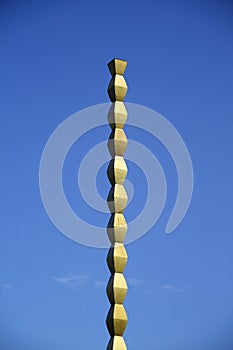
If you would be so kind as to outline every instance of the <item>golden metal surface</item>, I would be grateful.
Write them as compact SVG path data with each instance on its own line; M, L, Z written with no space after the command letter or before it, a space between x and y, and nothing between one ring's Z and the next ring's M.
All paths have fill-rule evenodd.
M109 97L112 102L119 101L123 102L128 88L125 80L123 76L118 74L114 75L116 76L113 76L109 84L108 89L108 93Z
M114 213L110 218L107 228L107 233L110 241L113 245L116 242L123 243L127 230L127 224L123 214L119 213Z
M128 141L125 133L123 130L124 129L116 128L115 128L110 135L108 142L108 149L113 159L116 156L123 156L127 146Z
M115 156L115 158L110 161L107 171L108 178L110 182L112 185L117 184L123 184L124 181L126 177L128 171L127 166L123 157L119 156Z
M108 206L111 213L123 213L124 210L127 204L128 198L127 194L123 185L117 184L115 184L110 190L107 200L108 202Z
M121 273L114 273L110 278L106 289L109 300L112 305L115 304L123 304L125 298L127 293L128 287L125 279L123 274Z
M108 63L108 67L110 72L112 75L113 76L117 74L123 75L127 66L128 62L127 61L116 58L113 59L113 60Z
M107 316L106 322L108 330L110 335L113 336L117 335L118 336L122 336L125 330L128 320L126 312L123 305L121 304L115 304L111 306Z
M107 227L107 232L111 245L107 258L107 262L111 275L106 290L109 301L111 305L106 321L107 327L111 337L106 350L127 350L125 342L122 336L125 330L128 320L126 312L124 308L123 303L127 293L128 287L123 274L128 258L123 242L127 231L127 224L123 214L125 208L127 204L128 198L123 184L125 180L128 171L127 166L123 157L128 141L123 129L127 118L127 111L123 102L128 88L123 75L127 65L126 61L117 59L113 59L108 65L112 78L108 87L108 93L112 104L107 116L109 124L112 129L108 142L108 148L112 159L108 167L107 174L112 187L107 198L109 210L112 214Z
M124 243L115 243L110 249L108 253L107 259L107 263L110 271L113 275L114 272L123 273L124 270L128 260L128 256L125 248L123 244Z
M115 336L111 338L108 344L107 349L108 350L127 350L126 345L124 341L123 337L119 336Z
M108 113L108 120L109 124L112 129L119 128L123 128L127 119L127 115L128 115L126 108L123 102L118 101L114 101L116 102L113 102L110 109Z

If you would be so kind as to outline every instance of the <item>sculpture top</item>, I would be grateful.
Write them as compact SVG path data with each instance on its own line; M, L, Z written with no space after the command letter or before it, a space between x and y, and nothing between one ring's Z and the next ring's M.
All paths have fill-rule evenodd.
M126 69L128 63L127 61L116 58L115 58L109 62L108 65L109 70L112 76L117 75L115 74L123 75Z
M123 102L128 88L125 80L123 76L124 73L128 62L126 61L115 58L107 64L110 72L112 76L112 78L109 84L108 89L108 94L111 101L112 102L117 102L115 101Z

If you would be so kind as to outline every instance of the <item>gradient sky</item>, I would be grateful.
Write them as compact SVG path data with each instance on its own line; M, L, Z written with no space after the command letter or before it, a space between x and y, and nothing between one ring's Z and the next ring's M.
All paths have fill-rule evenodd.
M0 289L0 348L4 350L92 350L105 348L109 338L105 324L105 319L109 306L104 290L109 274L105 261L107 250L82 246L68 239L55 228L49 219L41 202L38 177L40 160L45 145L52 132L64 119L83 108L109 101L106 90L110 77L106 64L115 56L128 60L129 64L125 75L129 86L126 101L141 104L158 111L176 127L188 147L194 167L195 185L192 201L188 212L180 226L170 235L165 234L165 227L175 201L177 190L177 179L174 164L168 153L157 140L153 140L145 133L126 128L128 136L146 145L159 159L166 175L168 186L168 194L165 208L157 224L143 237L127 247L129 260L125 273L129 284L129 291L125 303L129 319L125 337L129 349L174 350L233 350L232 324L233 320L233 239L232 224L233 192L232 136L233 132L233 19L233 5L231 1L121 1L0 1L0 34L1 56L0 72L1 102L0 106L1 120L1 188L2 210ZM71 150L64 168L64 188L76 212L89 220L108 220L108 215L92 215L87 207L79 205L80 200L76 180L76 173L81 156L95 144L107 138L110 130L106 127L77 142ZM128 210L128 217L133 216L145 199L144 176L129 163L129 176L136 189L134 202ZM109 188L103 167L97 177L100 191L105 197Z

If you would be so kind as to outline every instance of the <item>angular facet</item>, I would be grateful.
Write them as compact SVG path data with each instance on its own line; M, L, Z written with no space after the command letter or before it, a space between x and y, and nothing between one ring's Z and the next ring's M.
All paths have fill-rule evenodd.
M119 156L116 156L115 158L110 161L107 171L107 173L109 180L112 185L117 184L123 184L124 181L126 177L128 169L127 168L124 158Z
M123 337L119 336L115 336L111 338L108 344L107 349L108 350L127 350L127 348L124 340Z
M115 304L113 305L112 305L108 313L106 321L107 327L109 332L112 337L116 335L118 336L122 336L125 330L128 320L126 312L123 305L119 304Z
M128 260L128 256L125 248L123 244L121 243L115 243L113 247L110 248L107 257L107 263L110 271L113 273L117 272L118 273L123 273L124 270Z
M119 101L124 101L124 98L127 92L128 87L124 78L122 75L116 74L117 75L113 76L109 84L108 89L108 93L109 97L112 102Z
M116 58L114 59L108 63L108 67L111 74L113 77L116 73L117 74L123 75L127 66L127 61Z
M117 128L115 128L111 133L108 142L108 149L113 159L116 156L123 156L127 146L128 141L123 129Z
M110 278L106 289L109 300L109 301L112 305L115 304L123 304L125 298L128 290L127 284L123 274L121 273L114 273Z
M108 206L111 213L123 213L124 210L127 204L128 199L127 194L125 190L123 185L117 184L115 184L110 190L107 200L108 202Z
M111 244L114 244L116 242L123 243L124 240L127 232L128 227L125 219L123 214L119 213L115 213L113 214L112 214L108 223L107 229L107 233Z
M117 128L123 128L127 119L127 115L128 115L126 108L123 102L117 101L115 101L111 106L108 113L108 121L112 129Z

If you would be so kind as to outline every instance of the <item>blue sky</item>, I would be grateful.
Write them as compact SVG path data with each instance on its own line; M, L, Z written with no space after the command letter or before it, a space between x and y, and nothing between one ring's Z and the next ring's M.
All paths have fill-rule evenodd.
M109 338L105 325L105 319L109 306L104 290L109 274L105 261L107 250L90 248L74 243L59 232L50 221L41 202L38 181L39 164L43 148L54 129L70 115L86 107L109 101L106 91L110 76L106 64L115 56L130 61L125 75L129 86L126 101L141 104L158 111L174 125L182 136L189 150L194 167L195 185L191 206L182 223L172 235L165 235L164 230L176 197L177 181L174 164L161 144L147 135L128 128L126 133L152 150L160 161L166 174L168 189L166 206L157 224L142 238L127 247L129 260L125 273L129 284L129 291L125 303L129 318L125 338L129 349L188 350L229 350L233 348L232 324L233 320L233 241L232 222L233 194L232 177L233 173L232 154L233 71L232 24L233 7L231 1L180 1L88 2L67 1L2 1L0 6L1 28L0 34L1 56L1 150L2 179L1 184L2 211L0 288L1 327L0 336L1 350L31 350L96 349L105 348ZM87 208L78 206L79 198L75 178L81 150L88 151L91 143L107 139L109 128L103 128L74 145L64 172L66 191L76 211L90 220L107 220L109 216L92 217ZM104 166L98 176L100 192L106 196L108 186ZM144 191L141 187L135 195L135 202L128 214L129 218L144 199ZM128 163L130 177L136 188L140 174Z

